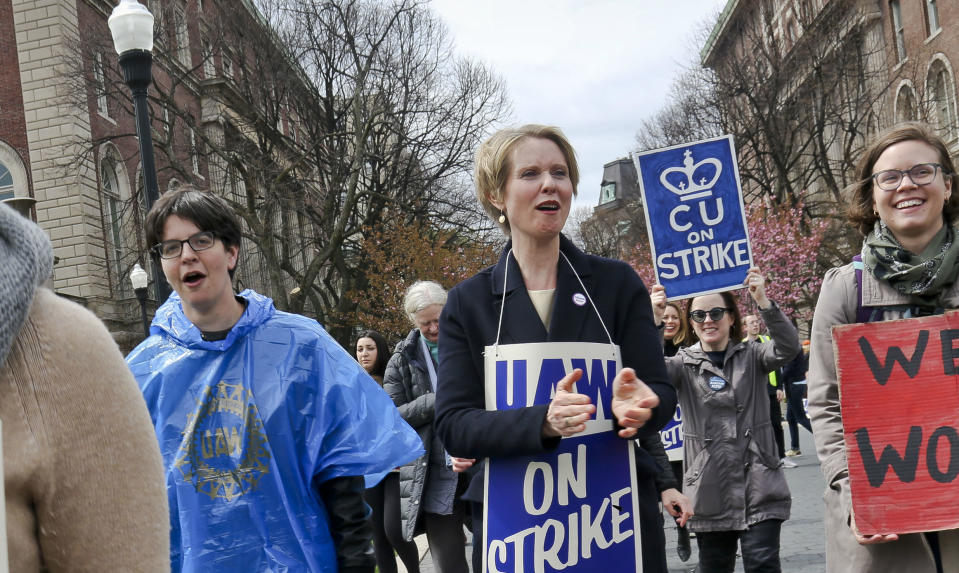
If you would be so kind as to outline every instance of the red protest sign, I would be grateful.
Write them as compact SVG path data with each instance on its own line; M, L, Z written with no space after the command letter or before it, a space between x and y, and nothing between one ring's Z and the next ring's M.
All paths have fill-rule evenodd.
M857 528L864 535L945 530L959 527L959 514L956 510L956 495L959 484L959 318L959 311L943 315L914 319L838 326L833 329L833 340L839 378L839 388L853 508Z

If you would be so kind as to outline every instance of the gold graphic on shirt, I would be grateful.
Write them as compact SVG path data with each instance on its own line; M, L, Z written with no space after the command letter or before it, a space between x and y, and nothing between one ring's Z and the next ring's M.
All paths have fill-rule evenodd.
M266 441L262 420L252 399L252 392L239 384L229 384L224 380L213 386L207 387L198 402L198 409L190 415L184 431L179 455L174 465L182 474L184 480L192 483L197 491L214 499L218 498L230 500L255 489L260 478L269 471L270 454L265 445Z

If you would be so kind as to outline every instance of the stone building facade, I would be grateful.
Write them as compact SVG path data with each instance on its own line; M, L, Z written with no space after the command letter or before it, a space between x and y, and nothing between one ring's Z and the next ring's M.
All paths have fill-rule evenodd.
M636 245L645 239L646 229L641 193L635 164L631 158L625 157L604 164L603 178L600 184L600 199L590 218L583 222L580 232L586 247L590 252L604 256L630 260Z
M56 258L52 283L55 291L90 308L107 324L122 348L130 348L141 336L139 307L127 277L135 262L151 272L141 227L145 204L131 97L122 77L106 21L116 2L109 0L0 0L0 198L29 197L36 199L35 219L51 238ZM160 192L185 183L226 194L243 186L220 153L205 152L209 146L243 135L241 116L270 117L280 139L296 139L293 106L276 106L271 116L237 95L242 58L256 58L258 49L248 43L269 41L270 32L249 0L143 0L156 18L151 114ZM245 286L257 286L255 277L243 274Z

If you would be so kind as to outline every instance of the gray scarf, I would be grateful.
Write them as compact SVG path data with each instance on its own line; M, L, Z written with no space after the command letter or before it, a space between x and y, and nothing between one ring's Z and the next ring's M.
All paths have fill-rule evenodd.
M52 248L46 234L36 225L6 205L0 203L0 366L4 365L9 352L15 338L26 318L37 287L43 283L52 271L53 259Z
M959 242L954 229L945 224L920 254L914 254L905 249L882 221L878 219L873 231L865 237L861 254L865 268L881 281L886 281L898 292L909 297L910 304L931 307L945 307L944 301L940 300L947 289L955 282L959 268Z

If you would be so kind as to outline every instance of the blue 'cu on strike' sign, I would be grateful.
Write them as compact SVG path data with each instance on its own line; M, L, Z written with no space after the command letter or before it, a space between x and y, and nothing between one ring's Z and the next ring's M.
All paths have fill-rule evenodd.
M740 288L752 263L738 171L732 137L728 135L719 138L633 154L642 194L654 265L659 282L664 286L669 299L682 298Z

